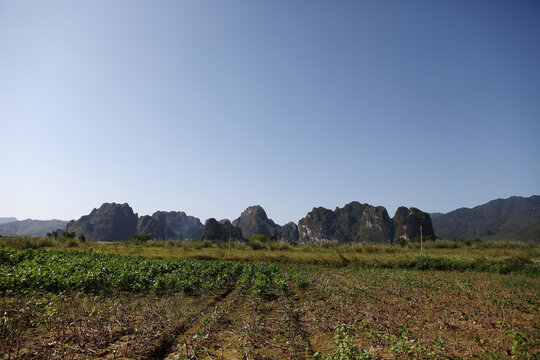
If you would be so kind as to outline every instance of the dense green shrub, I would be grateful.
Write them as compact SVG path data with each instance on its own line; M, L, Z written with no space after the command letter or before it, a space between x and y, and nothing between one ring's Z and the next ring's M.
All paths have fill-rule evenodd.
M69 232L65 231L67 232L62 233L62 237L69 239L74 239L76 235L76 233L74 232Z
M265 243L269 241L269 239L266 235L260 234L255 234L251 236L250 241L259 241Z
M144 243L150 240L149 235L145 234L136 234L131 236L130 235L128 242L137 244L140 243Z
M404 238L401 237L397 239L396 244L402 247L406 246L407 242Z

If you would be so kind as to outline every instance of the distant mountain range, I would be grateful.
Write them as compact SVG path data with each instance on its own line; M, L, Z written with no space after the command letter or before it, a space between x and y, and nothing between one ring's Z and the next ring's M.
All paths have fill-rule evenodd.
M352 202L334 211L322 208L314 208L299 224L289 223L283 226L276 224L259 205L248 207L235 221L210 219L203 226L199 219L180 212L157 212L150 216L138 217L128 204L105 203L99 209L93 209L91 213L69 223L69 231L83 234L86 238L98 241L124 241L134 234L146 234L152 239L174 239L178 240L195 239L225 241L231 236L237 239L247 239L256 234L263 234L272 239L293 243L300 242L309 243L313 242L336 241L341 242L390 243L397 237L410 240L418 236L422 224L425 236L434 236L432 225L428 214L414 208L408 209L403 207L399 208L394 219L390 219L385 208Z
M536 195L527 198L521 197L511 197L507 199L498 199L473 208L461 208L445 214L436 213L430 214L437 237L461 240L475 238L479 238L487 240L512 240L528 242L540 242L540 196Z
M203 225L199 219L179 211L164 212L159 210L152 215L138 216L128 204L106 203L79 219L68 222L60 220L29 220L18 221L14 218L0 218L0 235L42 236L51 231L68 229L95 241L124 241L134 234L146 234L152 239L170 239L183 240L192 239L225 240L230 236L241 239L248 239L255 234L262 234L277 240L293 243L318 243L328 241L374 243L391 243L400 239L408 242L420 236L420 226L424 236L463 240L477 237L488 240L508 240L540 242L540 196L518 197L494 200L471 209L463 208L447 213L427 213L415 208L399 207L392 219L384 207L352 202L334 210L319 207L312 210L297 223L291 222L281 226L268 217L263 208L257 205L246 208L235 221L210 219Z
M0 217L0 224L3 224L12 222L17 221L17 219L13 217Z
M66 221L60 220L38 220L26 219L28 220L16 221L8 222L0 225L0 235L9 236L17 235L24 236L40 236L44 235L48 232L54 231L60 229L64 229L67 223Z

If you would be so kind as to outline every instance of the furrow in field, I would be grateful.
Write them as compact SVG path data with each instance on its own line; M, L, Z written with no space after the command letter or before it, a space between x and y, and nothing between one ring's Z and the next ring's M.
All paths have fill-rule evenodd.
M169 342L164 342L157 352L148 358L157 359L177 359L187 357L196 354L202 350L197 346L204 336L203 332L206 328L213 325L213 322L218 321L220 317L229 312L229 309L237 304L241 293L230 286L225 291L206 303L198 314L186 320L176 331L172 333Z

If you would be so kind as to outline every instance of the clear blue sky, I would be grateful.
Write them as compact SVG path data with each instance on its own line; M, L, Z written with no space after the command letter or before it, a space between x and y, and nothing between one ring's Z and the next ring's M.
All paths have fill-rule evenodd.
M76 219L105 202L128 202L140 216L159 210L181 210L200 218L236 218L245 207L259 203L276 222L297 221L315 206L334 208L354 200L387 207L391 216L400 204L432 212L474 206L499 197L540 194L540 1L62 1L0 1L0 137L2 148L0 184L0 217Z

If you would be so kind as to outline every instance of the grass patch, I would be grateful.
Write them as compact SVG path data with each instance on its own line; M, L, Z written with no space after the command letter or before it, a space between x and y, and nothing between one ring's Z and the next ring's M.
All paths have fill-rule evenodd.
M221 260L247 262L265 262L283 264L301 264L324 265L333 267L354 266L362 268L413 269L422 270L469 271L477 271L504 274L517 272L533 276L540 276L540 246L529 243L518 243L439 240L425 243L422 252L418 243L410 243L405 247L394 245L380 245L351 243L347 244L328 243L322 244L304 244L298 245L276 242L232 242L230 252L228 242L192 241L179 241L109 242L105 243L83 242L73 239L58 239L19 237L2 237L0 241L0 246L18 249L35 249L91 251L106 254L129 255L148 258L179 260L185 259L208 260Z

